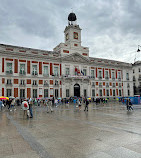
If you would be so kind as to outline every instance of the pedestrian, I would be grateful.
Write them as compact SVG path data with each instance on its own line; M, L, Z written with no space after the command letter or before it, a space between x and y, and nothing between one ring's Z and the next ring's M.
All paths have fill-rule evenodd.
M58 101L56 97L55 102L55 106L58 107Z
M132 109L133 111L132 103L130 98L129 101L129 110L131 110Z
M0 99L0 108L2 112L2 105L3 103Z
M15 111L16 110L14 106L15 106L15 99L12 99L11 106L11 110L9 111L12 111L12 107Z
M27 116L27 119L29 117L28 110L29 110L29 106L28 103L26 99L25 98L21 105L22 108L24 112L23 113L23 117L26 116Z
M84 111L86 111L86 108L88 112L88 106L89 102L87 98L85 102L85 107Z
M74 97L73 101L74 105L74 112L76 109L76 99Z
M53 112L52 105L52 100L49 99L47 103L47 113L48 113L50 112L48 111Z
M129 112L129 101L127 97L126 104L127 109Z
M81 110L81 100L80 98L78 102L79 110Z
M33 118L33 114L32 110L33 102L31 98L30 98L29 102L29 106L30 118Z

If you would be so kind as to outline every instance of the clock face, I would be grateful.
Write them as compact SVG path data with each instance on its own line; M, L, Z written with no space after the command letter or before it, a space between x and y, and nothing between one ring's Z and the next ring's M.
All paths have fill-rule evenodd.
M78 33L76 32L74 32L74 39L78 39Z
M70 39L69 38L69 34L67 32L66 36L66 40Z

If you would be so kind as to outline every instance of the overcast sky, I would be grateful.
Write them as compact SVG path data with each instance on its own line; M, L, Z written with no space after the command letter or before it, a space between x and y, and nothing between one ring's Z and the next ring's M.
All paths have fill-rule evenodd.
M77 17L77 24L79 24L82 30L82 45L89 47L91 57L105 58L110 59L128 62L133 62L136 54L137 57L136 60L141 60L141 53L136 52L138 45L141 45L141 0L76 0L78 1L70 0L0 0L0 43L33 48L49 50L53 50L53 48L61 42L64 42L64 31L65 27L68 23L67 19L72 7Z

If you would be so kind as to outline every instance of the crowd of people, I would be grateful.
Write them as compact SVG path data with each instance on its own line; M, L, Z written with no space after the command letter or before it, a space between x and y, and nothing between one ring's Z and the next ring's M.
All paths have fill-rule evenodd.
M69 107L70 103L73 104L74 108L74 111L78 110L81 111L82 105L82 103L85 107L84 106L84 111L88 111L88 106L90 102L95 102L97 106L97 104L103 104L108 102L108 99L106 98L85 98L79 97L61 98L56 98L52 97L54 98L47 98L43 99L39 98L40 99L33 98L35 99L30 98L26 99L23 100L23 99L12 98L8 100L0 100L0 110L2 111L3 106L7 107L10 111L14 111L16 110L15 105L20 106L21 104L21 108L23 111L23 117L32 118L33 118L33 114L32 109L33 105L36 106L41 106L41 104L45 106L46 106L47 113L51 112L51 113L55 110L53 110L56 106L56 108L62 105L66 105L64 106ZM130 99L127 99L126 103L128 112L131 108L133 111L132 104L132 103Z

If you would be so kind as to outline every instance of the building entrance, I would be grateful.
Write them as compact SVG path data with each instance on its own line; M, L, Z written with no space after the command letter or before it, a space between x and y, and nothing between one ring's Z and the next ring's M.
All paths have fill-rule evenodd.
M74 87L74 96L80 97L80 85L79 84L75 84Z

